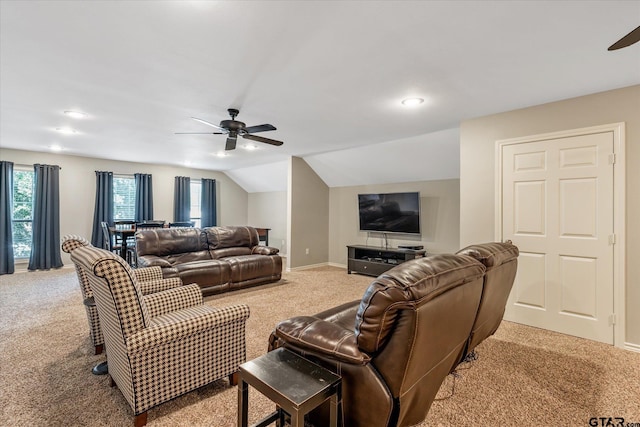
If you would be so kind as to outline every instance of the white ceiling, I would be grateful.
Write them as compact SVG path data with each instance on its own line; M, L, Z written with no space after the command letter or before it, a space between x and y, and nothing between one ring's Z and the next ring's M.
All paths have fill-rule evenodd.
M53 143L64 147L64 154L185 166L225 171L250 192L281 188L288 156L303 156L329 186L448 178L459 176L457 128L461 120L640 83L640 44L609 53L607 47L640 24L640 1L97 1L0 1L0 143L2 147L46 152ZM190 119L192 115L215 123L228 118L226 108L240 108L238 119L250 126L270 122L279 130L259 134L286 142L281 148L262 144L254 152L238 148L224 159L214 155L224 149L224 135L177 135L173 132L208 132L214 129ZM421 96L427 101L416 109L403 108L399 101L408 96ZM64 110L84 110L90 117L76 121L63 115ZM69 125L79 132L73 135L59 135L54 129ZM392 173L386 160L400 160L399 175ZM423 159L442 156L430 169L425 168Z

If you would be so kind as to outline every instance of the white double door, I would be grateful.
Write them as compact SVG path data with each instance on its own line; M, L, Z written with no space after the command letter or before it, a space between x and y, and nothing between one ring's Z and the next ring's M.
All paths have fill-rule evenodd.
M612 344L614 340L614 202L614 135L610 130L588 134L501 145L502 238L512 240L520 249L518 272L506 309L505 319L533 326Z

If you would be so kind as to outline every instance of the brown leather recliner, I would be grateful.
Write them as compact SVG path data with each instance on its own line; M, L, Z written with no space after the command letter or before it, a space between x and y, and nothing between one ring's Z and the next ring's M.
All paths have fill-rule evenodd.
M461 362L484 340L495 333L503 319L507 301L515 279L517 268L518 248L509 241L503 243L495 242L471 245L460 250L457 254L471 256L481 262L486 268L483 287L483 291L477 315L470 335L468 344L460 358Z
M279 323L270 337L269 350L283 346L341 375L343 395L342 425L346 427L411 426L424 420L442 382L457 363L467 344L481 299L485 267L472 257L465 255L443 254L409 261L391 269L373 281L360 301L354 301L312 316L298 316ZM316 417L322 417L322 410L310 413L313 425L323 425Z

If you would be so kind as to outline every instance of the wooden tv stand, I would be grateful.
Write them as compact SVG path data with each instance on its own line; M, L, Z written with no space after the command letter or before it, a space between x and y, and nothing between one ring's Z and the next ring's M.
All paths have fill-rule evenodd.
M426 254L426 250L416 250L392 248L385 248L368 246L352 245L348 245L347 269L348 275L353 272L376 277L399 264L413 259L422 257Z

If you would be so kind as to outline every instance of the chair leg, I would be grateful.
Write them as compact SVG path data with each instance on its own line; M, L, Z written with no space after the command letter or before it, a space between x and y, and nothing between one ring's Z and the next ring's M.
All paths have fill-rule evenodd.
M95 346L95 355L101 354L103 350L103 344L100 344Z
M238 371L235 372L229 375L229 381L231 386L235 386L238 385L239 378L239 374Z
M140 414L134 416L134 427L141 427L146 425L147 421L147 411L144 412Z

